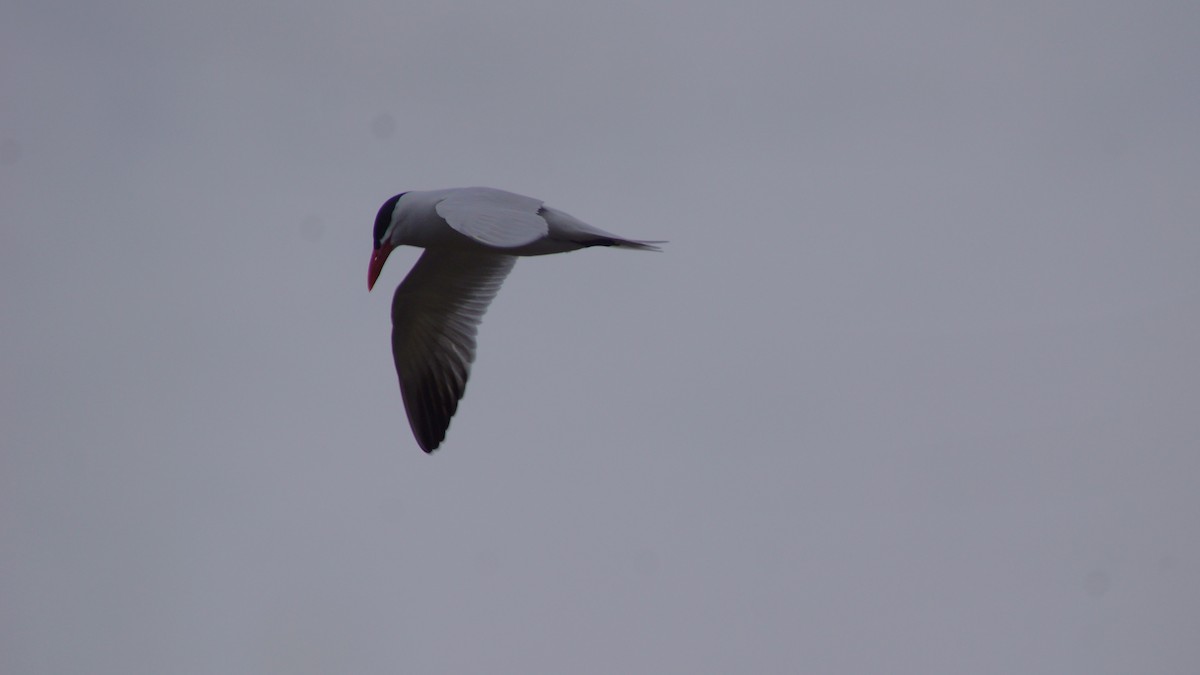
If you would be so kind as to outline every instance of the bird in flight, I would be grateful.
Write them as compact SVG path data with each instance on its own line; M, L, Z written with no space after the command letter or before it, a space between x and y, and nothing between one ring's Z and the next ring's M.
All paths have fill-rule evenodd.
M408 419L419 446L428 454L440 446L463 393L475 355L478 324L518 257L567 252L597 245L658 252L661 241L628 240L587 224L562 211L544 205L540 200L492 188L472 187L398 193L383 203L376 216L367 288L372 289L389 255L397 246L408 245L426 249L396 290L392 303L392 343L394 362Z

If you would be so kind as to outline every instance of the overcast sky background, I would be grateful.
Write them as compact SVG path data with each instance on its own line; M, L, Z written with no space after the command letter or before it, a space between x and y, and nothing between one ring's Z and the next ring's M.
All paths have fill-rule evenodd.
M1194 675L1200 668L1200 4L1192 2L462 2L17 2L0 8L0 665L4 675L171 673L1145 673ZM525 193L626 237L671 240L662 255L601 249L521 261L484 321L473 379L441 451L426 457L410 435L390 360L390 298L418 252L397 251L373 294L365 290L373 217L382 200L402 190L485 184Z

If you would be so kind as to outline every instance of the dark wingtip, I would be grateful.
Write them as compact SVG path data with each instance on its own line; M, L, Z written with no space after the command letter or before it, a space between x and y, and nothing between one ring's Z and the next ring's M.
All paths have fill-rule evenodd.
M431 454L438 449L445 437L445 430L443 429L440 434L433 426L418 428L417 424L412 424L414 435L421 450L427 454Z

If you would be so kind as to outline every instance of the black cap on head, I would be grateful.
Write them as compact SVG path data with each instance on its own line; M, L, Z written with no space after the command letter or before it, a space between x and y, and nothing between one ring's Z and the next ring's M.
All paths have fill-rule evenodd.
M393 212L398 201L405 193L401 193L392 197L385 201L378 211L373 232L374 248L380 248L382 238L387 229L391 224Z

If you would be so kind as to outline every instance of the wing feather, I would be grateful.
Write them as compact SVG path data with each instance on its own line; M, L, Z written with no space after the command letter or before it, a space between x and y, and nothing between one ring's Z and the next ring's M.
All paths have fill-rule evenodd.
M427 249L396 290L392 307L393 332L392 339L394 361L409 423L420 446L427 453L432 452L442 441L464 391L475 355L477 330L483 316L515 262L515 256L486 252Z
M438 214L451 228L483 244L500 248L515 248L534 242L546 236L550 228L540 213L542 202L536 199L493 188L474 187L453 190L448 196L438 202L435 208Z

